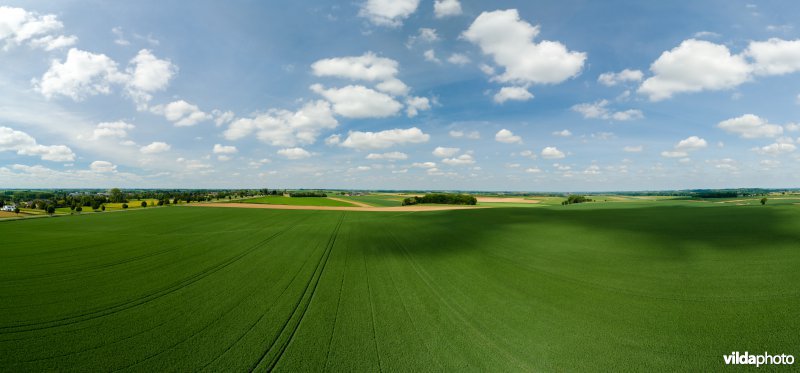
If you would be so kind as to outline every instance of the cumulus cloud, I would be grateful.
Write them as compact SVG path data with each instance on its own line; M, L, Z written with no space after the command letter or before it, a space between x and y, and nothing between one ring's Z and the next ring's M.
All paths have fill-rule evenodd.
M750 43L744 54L753 59L753 69L755 74L760 75L782 75L795 72L800 71L800 40L795 40L789 41L776 38L771 38L766 41L758 42L754 41Z
M288 148L277 150L277 154L282 156L290 160L295 160L308 158L312 156L312 154L306 150L302 148L298 147Z
M562 82L577 75L582 69L586 58L586 53L570 51L562 43L555 41L542 41L538 43L533 40L539 33L539 26L533 26L520 18L516 9L482 12L462 35L467 40L479 46L484 54L491 56L496 64L504 68L504 72L492 78L502 83L529 84L553 84Z
M442 160L443 163L454 166L469 165L474 164L475 160L473 159L472 155L468 154L463 154L456 157L450 158L446 158Z
M58 96L66 96L76 101L80 101L91 95L110 94L112 84L123 84L128 81L129 77L119 71L117 63L110 58L103 54L96 54L80 50L72 47L68 52L66 59L62 62L55 59L40 80L33 81L35 89L49 99Z
M239 118L230 123L222 135L228 140L237 140L255 134L256 138L265 143L275 146L283 146L290 147L300 144L310 144L314 142L322 130L337 128L338 122L334 117L329 102L319 100L305 104L302 108L295 112L285 110L273 109L250 118Z
M510 130L502 129L496 133L495 138L496 141L504 143L522 143L521 137L514 135Z
M40 48L49 51L74 45L79 39L75 36L58 35L58 31L62 29L63 25L56 15L50 14L43 15L20 8L0 6L0 40L3 44L3 50L8 50L16 46L26 44L34 48Z
M423 168L431 169L436 167L436 163L432 162L416 162L412 164L412 167Z
M409 97L406 101L407 109L406 107L407 117L415 117L419 111L426 110L431 110L430 100L425 97Z
M408 156L406 153L398 152L388 152L384 153L371 153L367 155L366 159L375 160L404 160L408 158Z
M415 35L409 36L406 46L410 48L419 43L432 43L439 40L439 37L437 33L436 29L430 28L419 28L418 33Z
M372 23L379 26L396 27L400 26L405 19L415 12L419 4L419 0L368 0L362 3L359 13L359 16L366 18Z
M148 145L144 146L140 148L140 152L144 154L155 154L164 152L168 151L172 148L169 144L162 142L153 142Z
M636 120L644 118L643 114L640 110L634 109L630 109L622 111L613 111L608 108L610 102L604 99L593 103L585 103L577 104L571 107L571 110L579 113L586 119L601 119L621 121L625 121Z
M423 55L426 61L428 61L436 63L441 63L441 60L436 57L435 52L433 49L429 49L423 53Z
M494 101L501 104L509 100L520 101L526 101L532 99L534 96L524 87L502 87L494 96Z
M349 118L379 118L392 116L398 113L402 109L403 105L387 94L359 85L350 85L340 88L335 88L325 89L321 84L315 84L311 86L311 90L325 98L332 103L334 112L342 116Z
M432 153L434 156L442 158L451 157L458 153L460 150L459 148L437 147L436 147Z
M335 134L328 136L325 140L325 144L328 145L336 145L340 143L341 141L341 135L337 134Z
M410 143L423 143L428 141L430 136L424 133L416 127L405 129L393 129L376 132L369 132L353 131L349 132L348 136L345 140L341 142L341 146L360 150L371 149L380 149Z
M465 65L471 62L471 60L466 55L458 53L453 53L447 60L449 63L457 65Z
M90 169L92 172L103 173L109 173L116 172L117 166L107 161L95 161L90 164Z
M476 140L474 139L480 139L480 133L477 131L472 131L468 132L457 130L451 130L450 132L449 130L449 135L454 138L464 138Z
M135 125L127 123L123 121L118 121L114 122L104 122L98 123L92 134L91 139L96 140L103 138L114 138L121 139L127 137L128 133L126 132L135 128Z
M617 73L609 72L601 74L598 78L598 82L604 85L609 86L615 86L615 85L627 82L638 82L642 80L644 74L639 70L635 70L625 69Z
M572 133L567 129L563 129L565 130L557 131L553 132L552 134L555 136L564 137L568 137L572 135Z
M660 153L663 157L670 158L680 158L687 157L688 153L684 151L664 151Z
M777 138L775 143L771 144L761 147L753 148L752 150L758 153L763 155L776 156L787 153L794 152L796 149L795 141L792 139L787 137Z
M234 146L224 146L220 144L215 144L212 150L214 154L234 154L238 152L238 149Z
M391 59L378 56L371 52L368 52L361 56L353 56L322 59L315 62L311 65L312 73L317 76L324 77L326 76L333 77L345 78L353 80L379 81L386 81L394 78L398 72L398 63Z
M434 5L434 13L436 18L443 18L452 16L456 16L462 14L462 9L459 0L435 0Z
M75 161L75 155L71 149L64 145L49 145L49 146L38 144L35 138L24 132L15 130L8 127L0 126L0 151L14 151L19 155L38 156L43 160L59 162Z
M784 130L782 126L768 123L766 119L761 118L753 114L746 114L739 117L729 119L719 122L717 126L727 132L739 135L740 137L750 139L754 138L775 137L782 135Z
M642 152L644 148L640 145L636 146L625 146L623 149L623 151L631 153L635 153Z
M691 136L678 142L675 146L675 150L690 150L688 151L701 149L707 147L707 143L705 139L700 138L697 136Z
M524 171L527 173L537 174L543 172L537 167L530 167L532 168L528 168Z
M752 69L743 56L731 54L730 50L724 45L696 39L688 39L672 50L663 52L650 68L654 75L644 81L637 92L647 95L651 101L658 101L670 98L676 93L697 92L704 90L722 90L732 88L748 80Z
M165 105L159 105L155 106L150 109L153 113L164 115L166 119L174 123L175 126L193 126L203 121L211 120L213 116L200 110L198 106L187 102L183 100L178 100Z
M566 157L565 153L561 151L555 147L545 147L541 152L541 157L545 159L561 159Z
M165 89L178 69L168 60L157 59L149 50L143 49L130 62L125 72L120 71L117 63L106 55L93 53L77 49L72 47L68 52L65 61L54 60L41 78L33 81L34 88L49 99L58 96L68 97L76 101L80 101L90 96L110 94L114 85L124 86L126 92L134 101L137 105L137 109L144 110L152 97L152 93Z

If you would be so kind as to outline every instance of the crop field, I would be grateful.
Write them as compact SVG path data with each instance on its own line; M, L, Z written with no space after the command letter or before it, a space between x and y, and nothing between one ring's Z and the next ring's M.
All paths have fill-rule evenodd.
M337 196L337 198L359 202L368 204L369 205L377 207L383 207L402 206L402 198L398 196L387 195L373 194L369 195L359 196Z
M791 203L757 206L729 204L649 201L643 202L419 212L360 212L181 207L0 222L0 371L242 371L246 370L319 371L642 371L664 370L717 371L723 364L721 355L739 351L797 354L800 343L800 207Z
M343 207L351 207L356 205L345 202L322 197L296 197L274 196L266 196L264 197L252 198L235 201L234 202L246 203L267 204L287 205L308 206L320 206Z

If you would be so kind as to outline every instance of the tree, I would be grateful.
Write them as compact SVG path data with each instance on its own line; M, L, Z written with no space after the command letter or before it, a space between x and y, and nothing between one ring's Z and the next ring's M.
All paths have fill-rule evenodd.
M767 198L765 197L760 200L761 205L765 205L767 202Z
M158 206L163 206L164 204L164 200L159 200L157 203Z
M75 209L76 212L80 213L82 210L82 206L77 206Z
M148 207L147 206L147 202L146 201L142 201L141 203L141 207L144 208Z
M120 189L118 188L113 188L109 191L110 197L110 201L115 203L124 202L124 196Z
M101 205L101 211L105 211L106 209L105 205Z
M15 214L16 214L18 215L20 211L21 210L17 207L16 206L14 210Z
M129 207L127 203L123 203L122 206L123 209L127 209Z
M55 206L53 205L48 205L46 208L47 213L51 215L55 213Z

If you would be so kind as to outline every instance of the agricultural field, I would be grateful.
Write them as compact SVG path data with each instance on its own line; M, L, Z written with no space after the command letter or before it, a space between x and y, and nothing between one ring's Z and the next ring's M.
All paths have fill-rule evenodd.
M796 286L800 281L800 206L787 202L764 206L672 201L651 201L526 208L496 208L427 212L370 212L181 207L0 222L0 366L5 371L200 371L280 370L285 371L590 371L719 370L723 354L742 350L796 354L800 341L800 295Z
M233 201L233 202L246 203L280 205L307 206L318 206L341 207L352 207L356 205L347 202L321 197L297 197L275 196L265 196L263 197L251 198ZM224 203L228 201L220 201Z
M369 195L359 196L336 196L336 198L363 203L371 206L378 207L386 207L401 206L403 198L399 196L394 195L370 194Z

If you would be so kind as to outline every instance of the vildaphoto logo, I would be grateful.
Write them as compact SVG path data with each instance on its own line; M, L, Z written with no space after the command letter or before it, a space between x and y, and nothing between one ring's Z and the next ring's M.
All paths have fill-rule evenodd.
M740 354L737 350L728 355L723 355L723 358L726 365L754 365L758 367L761 365L793 365L795 360L793 355L779 354L781 355L771 355L765 351L763 354L755 355L750 354L746 351L744 354Z

